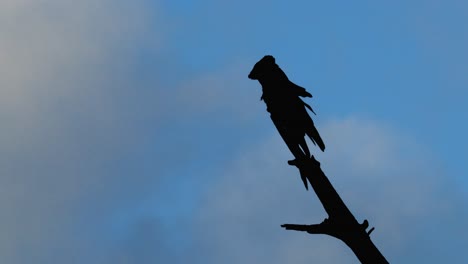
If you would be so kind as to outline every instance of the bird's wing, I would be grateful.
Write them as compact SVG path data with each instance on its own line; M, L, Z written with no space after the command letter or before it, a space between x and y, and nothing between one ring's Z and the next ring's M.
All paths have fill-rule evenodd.
M305 88L301 87L290 81L289 82L289 88L292 89L295 95L303 97L312 97L312 95L308 92L307 92Z

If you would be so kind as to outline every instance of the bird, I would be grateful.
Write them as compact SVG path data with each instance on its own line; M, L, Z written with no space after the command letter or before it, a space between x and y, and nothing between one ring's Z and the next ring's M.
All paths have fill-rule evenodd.
M288 162L289 164L294 165L300 160L306 158L310 158L310 151L305 140L305 134L309 137L313 143L319 147L323 152L325 149L325 145L307 110L308 109L315 114L311 106L304 102L300 97L306 97L311 98L312 96L306 89L290 81L282 69L277 65L274 56L267 55L255 64L247 78L259 81L262 87L262 95L260 99L264 101L273 123L293 155L295 159ZM304 177L303 181L306 189L308 189L306 181Z

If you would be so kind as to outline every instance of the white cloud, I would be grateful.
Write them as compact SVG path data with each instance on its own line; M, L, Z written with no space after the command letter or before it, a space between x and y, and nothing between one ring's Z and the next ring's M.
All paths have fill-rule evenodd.
M2 129L0 136L0 208L2 215L0 246L0 263L92 263L112 245L112 241L107 241L111 229L109 221L116 213L115 207L127 208L135 198L149 192L158 177L146 174L136 165L132 165L132 159L141 158L141 148L149 138L140 128L152 117L146 111L152 101L145 90L135 86L138 80L132 67L138 52L161 40L159 31L151 26L154 21L145 3L139 1L119 2L104 0L66 1L1 1L0 6L0 30L2 37L0 45L0 122ZM144 160L138 166L149 166Z
M194 116L205 118L204 114L224 111L251 120L252 116L245 106L249 94L240 79L248 80L243 68L236 65L211 74L186 80L187 76L179 76L184 69L166 69L167 62L155 61L150 74L136 72L143 67L136 62L144 51L148 60L159 59L164 38L161 17L155 17L154 3L136 2L114 2L106 0L64 1L5 1L0 4L0 31L5 40L0 43L0 73L0 120L3 130L0 136L0 208L2 215L0 246L0 263L148 263L160 258L174 259L172 241L177 239L170 227L155 214L155 208L168 206L165 200L154 201L154 196L168 168L184 159L195 159L188 150L178 154L158 143L167 142L159 135L164 118L186 120ZM170 148L187 148L195 139L177 139ZM253 99L252 106L263 107L257 100ZM259 89L251 92L259 96ZM167 64L179 66L173 61Z
M420 226L443 225L449 222L461 227L466 220L467 214L454 205L464 202L457 200L457 187L451 184L449 176L443 174L436 162L425 149L407 139L396 130L377 122L355 118L329 122L319 127L327 146L326 154L316 155L321 162L322 168L345 202L360 222L366 217L376 229L371 236L373 240L390 262L407 263L416 258L431 260L425 256L427 248L433 246L444 231L432 231L434 241L425 241L424 236L425 229ZM339 241L328 237L282 230L279 224L288 223L308 224L319 223L327 216L313 191L306 192L299 177L297 169L287 166L286 161L291 156L277 134L260 144L252 147L232 165L206 195L205 206L200 212L197 226L199 230L197 243L201 243L206 251L198 251L201 262L207 261L204 256L209 255L213 263L308 263L312 262L327 263L357 263L357 260L349 249ZM451 257L458 260L464 257L458 252L450 252L450 245L436 245L441 247L432 258ZM456 237L456 241L466 241L466 237Z
M249 121L241 124L247 126L257 121L257 112L265 119L264 104L258 100L261 94L259 85L245 78L251 66L238 65L186 80L185 76L165 76L158 70L176 62L155 63L155 71L141 80L134 63L142 49L154 48L151 52L157 53L164 43L160 18L150 14L159 11L141 1L119 2L106 0L62 1L7 0L0 3L0 122L2 126L0 137L0 208L2 215L0 246L0 263L149 263L163 259L168 263L187 262L184 257L179 259L171 252L180 250L178 240L186 235L188 240L195 235L197 253L193 260L202 263L256 262L307 263L314 260L323 263L342 263L355 258L342 243L330 238L285 231L278 226L283 223L319 223L326 215L312 192L305 192L296 169L287 166L286 160L291 157L277 135L261 143L233 165L208 194L195 224L178 218L168 220L181 221L170 226L146 207L154 206L171 207L172 199L154 202L151 193L157 189L163 170L186 159L196 163L201 157L187 156L188 148L197 148L199 139L190 137L164 142L172 147L162 149L155 144L167 139L157 138L159 117L188 119L195 117L195 123L205 126L207 119L219 113ZM398 254L411 242L404 242L409 237L420 238L418 232L411 231L423 217L444 214L455 226L466 218L456 219L453 213L453 193L445 192L446 180L441 178L435 161L416 145L401 144L401 135L373 122L351 119L332 122L319 128L327 144L327 153L318 156L325 171L360 221L366 216L376 228L373 237L385 255ZM181 84L164 86L161 81L176 77ZM400 185L403 179L408 183L406 189ZM435 217L436 221L445 223L443 217Z

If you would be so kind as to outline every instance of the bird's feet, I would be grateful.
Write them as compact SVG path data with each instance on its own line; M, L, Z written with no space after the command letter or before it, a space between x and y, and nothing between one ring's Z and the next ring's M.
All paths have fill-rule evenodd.
M306 161L310 159L311 158L307 156L303 156L305 157L302 157L298 159L296 158L297 159L289 160L288 163L289 165L293 166L297 166Z

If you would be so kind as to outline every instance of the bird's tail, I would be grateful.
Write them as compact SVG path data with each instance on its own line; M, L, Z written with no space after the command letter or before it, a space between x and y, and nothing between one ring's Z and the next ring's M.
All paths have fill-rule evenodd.
M323 152L325 149L325 145L319 133L315 127L313 122L310 118L310 123L309 121L306 129L306 133L314 144L318 145L318 146Z
M306 103L301 99L299 97L299 99L304 105L306 107L313 113L314 113L315 116L316 114L315 112L310 105Z

